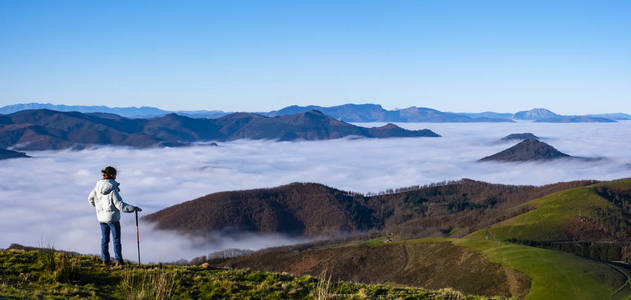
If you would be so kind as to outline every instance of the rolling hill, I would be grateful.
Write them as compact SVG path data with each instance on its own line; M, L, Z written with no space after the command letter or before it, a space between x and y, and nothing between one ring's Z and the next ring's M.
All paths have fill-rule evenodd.
M384 298L465 297L453 291L434 292L425 289L451 288L470 294L535 299L628 299L631 295L631 267L616 260L631 261L624 247L602 247L596 243L629 245L631 229L631 179L604 182L582 181L536 187L496 185L468 180L401 189L375 195L364 195L336 190L322 185L297 183L270 189L217 193L176 206L181 214L171 222L216 218L231 219L222 208L240 209L250 217L261 211L266 213L247 222L268 217L276 224L283 220L295 221L302 219L276 215L269 210L281 206L280 210L307 220L304 214L312 211L317 226L316 218L331 219L333 224L366 224L349 212L373 209L371 222L379 224L378 216L386 216L384 230L375 232L379 238L349 238L267 249L254 252L243 251L244 256L217 258L199 262L197 266L150 265L120 269L109 269L95 264L99 258L67 253L53 254L57 262L50 264L50 251L0 250L1 280L10 284L0 285L0 295L19 297L35 292L46 297L78 297L101 294L117 290L110 297L127 298L136 290L152 296L157 290L143 287L129 288L131 282L154 282L152 278L170 282L168 291L177 297L201 297L211 295L226 297L259 297L264 294L290 298L312 296L320 281L305 275L332 278L331 292L341 298L364 297ZM455 221L476 211L481 212L463 223L468 224L480 219L486 220L467 229L455 227L443 234L449 238L421 238L428 235L425 231L389 232L388 225L422 219L440 207L447 213L433 215ZM571 247L557 245L590 242L587 253L574 253ZM93 285L93 278L108 278L105 284ZM415 229L435 223L437 218L428 223L413 223ZM614 258L611 249L620 251ZM494 207L504 215L494 213ZM458 236L460 230L469 233Z
M78 149L91 146L106 145L127 146L132 147L181 146L204 141L227 141L239 139L263 139L287 141L336 139L351 136L370 138L409 137L440 137L430 130L406 130L391 124L380 127L366 128L338 121L317 111L312 111L279 117L267 117L255 114L243 113L236 113L216 119L198 119L172 114L150 119L130 119L116 115L99 113L87 114L76 112L62 112L47 110L28 110L6 115L0 115L0 147L12 147L17 149L32 150Z
M148 221L154 222L157 228L201 235L214 231L240 231L276 233L315 237L332 236L343 233L382 230L406 236L434 236L463 235L521 213L510 208L522 203L567 188L592 184L593 180L554 184L540 187L491 184L466 179L459 181L420 187L404 188L375 195L364 195L335 189L315 183L295 183L274 188L214 193L164 209L143 218Z
M439 238L390 241L385 238L332 246L316 247L301 249L294 247L274 248L259 251L247 256L209 261L210 265L221 267L247 268L261 271L272 270L298 274L315 274L325 269L332 277L361 282L390 282L395 284L424 287L450 288L485 295L498 295L529 299L625 299L631 296L631 289L628 285L629 269L577 256L563 252L485 239L473 238L447 239Z
M329 273L332 279L368 283L378 283L387 282L398 285L423 287L433 289L449 287L470 294L489 296L522 297L528 294L531 284L529 278L522 273L495 263L490 262L480 253L447 241L423 240L414 240L387 242L380 240L372 240L367 242L347 244L334 247L319 247L298 252L292 249L273 251L260 251L251 255L216 261L211 264L219 267L246 268L271 272L286 272L297 275L308 275L317 276L324 273Z
M488 229L498 240L517 240L547 242L588 241L613 241L624 242L631 241L631 179L599 183L593 185L561 191L538 199L521 204L521 206L534 208L528 212L495 224ZM478 232L473 234L479 235L484 233Z
M383 281L417 286L450 287L482 294L496 294L531 299L626 299L631 296L631 267L611 260L631 260L624 247L602 247L595 243L586 245L587 253L574 253L571 247L542 243L558 241L585 243L591 241L615 245L629 240L631 231L627 227L631 218L631 178L567 188L511 207L519 212L513 217L498 221L462 238L401 239L396 235L385 235L381 238L333 245L300 245L262 250L246 256L211 260L211 265L274 271L284 271L296 274L314 274L326 268L334 277L363 282L378 282ZM616 256L611 253L612 249L619 251ZM486 285L492 281L496 285Z
M170 207L144 217L148 221L155 222L158 229L166 229L201 234L218 230L282 233L307 236L332 235L343 232L363 231L376 227L374 213L363 201L341 191L317 184L296 183L275 188L216 193Z

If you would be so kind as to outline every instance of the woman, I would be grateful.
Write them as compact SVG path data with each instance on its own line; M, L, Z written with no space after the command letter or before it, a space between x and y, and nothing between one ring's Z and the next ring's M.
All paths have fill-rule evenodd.
M105 266L110 264L109 246L110 232L112 233L116 263L116 267L124 264L121 251L121 245L120 212L130 213L143 210L141 208L124 203L120 195L119 183L115 181L117 172L115 168L109 166L102 170L103 179L97 181L96 185L89 195L89 203L96 208L97 218L100 223L101 233L102 231L101 246L102 259Z

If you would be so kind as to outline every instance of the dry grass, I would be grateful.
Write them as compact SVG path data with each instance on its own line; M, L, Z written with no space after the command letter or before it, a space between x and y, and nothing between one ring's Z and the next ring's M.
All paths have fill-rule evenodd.
M70 283L78 279L80 275L79 265L78 267L76 260L72 260L69 255L62 253L57 253L56 265L54 275L56 282Z
M123 271L123 277L122 284L125 292L126 298L130 300L153 299L159 300L164 299L170 299L174 288L177 272L173 270L166 270L158 268L153 269L143 272L139 272L132 267L129 267Z
M333 295L332 296L331 289L331 276L329 273L327 276L327 269L325 269L322 273L320 277L321 278L318 282L315 289L314 294L314 298L318 300L324 300L331 299Z
M41 255L41 261L43 268L52 274L55 281L62 283L70 283L77 280L80 275L80 269L76 261L72 259L67 253L56 251L52 245L45 248L43 257Z

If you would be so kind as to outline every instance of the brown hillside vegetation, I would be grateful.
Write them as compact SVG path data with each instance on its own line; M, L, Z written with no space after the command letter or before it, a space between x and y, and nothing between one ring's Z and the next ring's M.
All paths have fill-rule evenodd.
M628 223L630 210L631 179L602 182L585 181L555 184L541 187L496 185L468 180L403 189L370 196L347 193L375 211L374 220L383 220L381 231L374 231L361 237L352 236L338 242L325 241L261 250L245 256L210 260L210 264L218 267L247 268L264 271L278 271L370 283L384 283L431 288L447 287L473 294L505 296L538 299L626 299L629 294L629 270L626 265L611 261L627 260L629 253L628 244L610 241L612 233L619 233L624 239ZM463 238L438 238L408 239L407 235L427 236L433 233L428 228L438 229L438 234L458 236L477 227L481 229ZM581 229L577 237L570 231L575 225L575 220L598 227ZM573 242L572 238L590 236L597 240ZM407 219L398 219L406 213L418 213ZM381 237L370 240L364 239L369 235ZM392 235L390 229L400 230ZM559 237L572 239L559 241Z
M164 229L174 229L185 232L202 233L215 230L230 230L260 232L278 232L291 234L312 236L321 235L332 235L340 232L363 231L379 226L373 217L374 213L365 203L341 191L317 184L294 183L276 188L228 192L222 192L209 195L168 208L147 216L146 220L157 222L157 228Z
M214 231L239 231L279 233L308 236L331 236L343 232L387 231L405 237L448 236L462 236L527 211L528 207L514 208L520 204L545 195L570 188L591 184L595 181L580 181L540 186L520 186L493 184L464 179L459 181L393 190L377 195L366 195L343 191L313 183L294 183L274 188L224 192L215 193L167 208L145 217L149 221L156 223L157 228L202 235Z
M501 265L488 262L481 254L448 242L426 242L419 240L391 243L369 242L356 245L348 245L340 247L327 247L311 249L303 251L261 251L252 255L213 262L215 266L237 268L250 268L262 271L288 272L296 275L329 276L334 280L344 280L368 283L385 283L432 288L443 288L448 287L472 294L492 296L496 295L522 297L527 294L530 286L530 280L526 275Z

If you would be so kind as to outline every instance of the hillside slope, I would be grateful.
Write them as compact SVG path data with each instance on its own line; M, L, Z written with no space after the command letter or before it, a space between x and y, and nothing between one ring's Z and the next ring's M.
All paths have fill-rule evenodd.
M483 254L489 261L521 272L529 277L531 281L531 288L525 299L628 299L631 295L631 288L629 284L630 269L624 269L590 259L583 258L564 252L494 241L491 235L484 239L473 238L453 239L454 244L465 247Z
M488 229L497 239L504 240L511 239L529 241L573 241L590 240L601 241L605 240L616 241L631 241L631 178L608 182L604 182L559 192L522 204L521 207L530 207L534 209L513 218L497 223ZM472 235L482 235L484 232L477 232Z
M263 271L286 272L298 275L317 275L326 272L335 280L347 280L366 283L379 283L386 282L399 285L418 286L434 289L449 287L466 293L491 296L495 295L523 297L527 294L530 286L530 279L523 274L501 265L488 262L482 255L465 247L457 246L447 241L434 242L427 240L413 240L388 243L376 240L364 243L346 245L335 247L325 247L300 251L260 251L252 255L215 262L217 266L236 268L250 268Z
M157 228L203 235L211 231L232 230L259 232L271 232L309 236L330 236L340 233L373 230L382 230L409 237L429 236L464 235L524 212L512 208L524 202L561 190L593 183L589 181L561 183L538 187L491 184L466 179L459 181L426 186L405 188L378 195L365 195L343 191L312 183L295 183L274 188L223 192L208 195L167 208L145 217L148 221L156 223Z
M620 260L626 248L612 247L622 242L627 246L631 236L629 217L631 213L631 178L575 187L560 191L523 203L511 208L519 213L512 217L475 232L463 238L407 240L396 240L396 236L389 235L380 239L336 245L289 247L264 250L246 256L213 261L213 265L245 267L261 270L285 271L297 274L314 274L327 267L338 278L368 282L388 282L430 287L454 287L461 290L485 294L498 293L532 299L628 299L631 295L631 266L609 261ZM571 254L573 240L583 243L590 241L605 242L606 248L594 243L581 244L588 252ZM476 277L497 283L494 287L475 281ZM560 240L564 246L554 248L555 244L544 244ZM515 243L528 242L525 246ZM550 246L554 249L541 249Z
M563 252L495 241L489 235L485 238L430 239L395 241L388 244L385 239L334 246L318 247L299 250L289 248L263 250L248 256L210 261L211 265L244 268L265 271L282 271L294 274L316 274L325 269L336 278L364 282L385 282L423 287L450 288L482 294L497 294L528 299L626 299L631 296L631 287L628 283L630 270Z
M318 184L302 183L294 183L276 188L216 193L176 205L144 217L144 219L156 223L156 228L175 230L182 232L203 234L215 230L281 233L310 236L331 235L342 232L362 231L374 228L377 224L372 216L374 212L361 201L356 199L344 192Z

